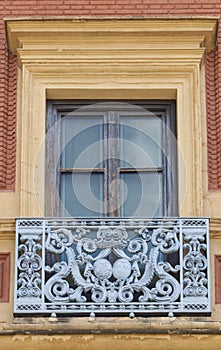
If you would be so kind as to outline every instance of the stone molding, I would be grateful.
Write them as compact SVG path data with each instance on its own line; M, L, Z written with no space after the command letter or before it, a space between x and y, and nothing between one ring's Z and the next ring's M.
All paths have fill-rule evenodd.
M191 47L200 45L208 51L212 50L216 44L216 39L219 17L174 17L170 18L150 17L135 18L117 17L66 17L26 18L22 17L13 19L14 18L5 19L5 23L9 48L17 55L17 48L24 48L29 45L42 46L54 43L55 48L67 46L68 50L71 44L77 43L77 39L83 36L84 41L78 40L81 49L84 43L94 45L86 39L90 38L102 33L104 37L108 37L108 42L101 44L110 47L109 39L113 36L118 37L121 49L124 49L124 43L121 42L121 37L132 38L132 34L139 40L138 35L145 37L145 41L156 45L160 43L166 47L172 43L179 45L177 39L184 39L181 46L185 45ZM58 38L62 38L62 42L58 42Z
M0 219L0 241L3 240L15 240L15 219Z
M133 319L130 319L126 317L100 317L96 318L86 317L79 317L75 318L71 317L61 317L55 318L51 317L47 318L35 317L30 317L28 323L26 318L21 317L17 318L14 318L13 321L6 323L2 330L0 326L0 334L8 335L13 334L47 334L48 330L50 330L50 335L58 333L63 334L131 334L131 329L133 334L170 334L171 332L174 334L221 334L221 321L211 321L211 317L201 317L200 320L193 317L154 317L137 317ZM116 326L116 320L117 322L117 329Z
M97 99L105 95L107 99L122 98L130 99L135 94L137 98L167 98L171 96L177 99L177 115L179 154L178 159L179 195L179 206L180 216L203 216L202 146L206 138L202 133L201 101L205 98L202 85L201 69L205 51L213 48L216 43L217 18L204 18L151 19L81 19L9 19L5 21L8 44L11 50L18 55L18 62L22 70L21 83L22 87L21 106L21 114L18 121L22 126L22 131L18 137L21 141L21 163L20 216L44 216L44 156L39 157L39 153L44 153L43 147L45 131L45 98L80 98Z

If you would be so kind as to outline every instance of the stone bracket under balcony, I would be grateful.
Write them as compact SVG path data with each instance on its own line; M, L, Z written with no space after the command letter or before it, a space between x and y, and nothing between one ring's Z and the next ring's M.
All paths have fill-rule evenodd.
M202 218L135 219L56 219L18 219L16 226L16 262L15 285L15 299L14 314L19 315L38 315L51 314L88 315L92 314L99 315L171 315L210 314L210 287L208 219Z

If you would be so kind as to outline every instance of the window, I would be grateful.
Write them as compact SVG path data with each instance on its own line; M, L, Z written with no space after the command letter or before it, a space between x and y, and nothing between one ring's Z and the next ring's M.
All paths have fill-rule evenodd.
M80 103L76 101L48 101L47 106L46 190L46 213L50 216L95 217L111 216L130 217L157 217L177 215L176 147L175 128L175 101L101 101L85 101Z
M209 204L214 198L215 194L206 192L202 174L207 172L206 163L206 135L204 106L205 106L204 54L215 48L218 22L217 18L168 18L96 19L75 18L33 19L5 19L8 46L18 57L19 72L18 77L18 85L21 92L18 96L18 127L17 139L21 141L18 159L19 164L17 194L9 200L15 201L19 198L19 209L17 202L9 207L16 209L20 216L31 217L41 217L49 213L60 213L52 209L45 213L45 208L53 208L58 201L54 201L55 194L50 190L46 206L45 171L45 163L50 169L53 165L45 162L45 147L41 148L45 139L45 121L46 109L45 99L60 100L64 99L75 100L80 99L95 100L99 98L113 100L175 99L176 103L177 138L180 152L177 153L179 216L202 216L205 206L209 215L218 210L216 205L213 210Z
M181 152L177 152L179 181L179 215L184 216L201 216L203 212L204 198L201 155L206 133L202 134L205 117L201 112L204 93L203 57L205 52L215 48L217 19L204 18L166 19L65 19L6 20L8 47L18 55L19 73L19 85L21 89L18 112L21 124L17 131L21 141L18 163L21 163L19 198L20 215L27 217L40 216L77 215L78 206L81 215L112 215L115 208L117 215L144 215L130 208L131 202L126 207L125 190L121 186L120 176L134 176L139 180L142 174L147 175L151 172L156 175L158 187L152 196L145 193L148 200L158 193L159 202L153 214L176 215L176 143L173 136L174 126L174 104L167 99L176 99L177 138ZM117 313L127 312L135 307L138 312L160 312L166 313L170 310L180 312L206 312L210 310L209 302L210 294L202 286L209 277L204 264L193 268L187 266L195 253L195 233L200 231L206 236L208 229L208 220L168 219L102 219L59 219L59 218L17 221L17 270L15 312L22 313L54 312L83 313L102 305L105 299L108 303L107 312L113 312L112 303L126 300L126 307L121 309L122 305L116 304ZM76 128L77 115L79 111L79 123L91 121L94 111L92 107L100 97L110 100L123 100L124 105L131 99L137 99L132 105L137 105L146 110L146 122L150 111L159 118L159 143L159 161L147 166L142 162L141 167L119 158L119 151L129 151L122 136L130 141L131 132L140 135L146 134L135 123L139 118L138 109L126 116L123 109L109 108L94 116L103 120L98 123L97 132L102 157L96 161L97 152L92 155L93 162L87 173L86 164L66 164L69 143L75 135L64 137L71 130ZM48 253L61 255L72 248L79 254L78 268L86 282L85 296L90 303L82 305L82 301L73 283L69 268L64 264L66 276L61 282L61 271L52 256L47 268L43 268ZM88 177L91 191L100 204L89 212L82 212L90 206L81 206L82 202L74 203L72 192L69 208L67 200L77 176L81 180L84 175ZM87 280L94 276L100 280L104 280L103 270L109 278L110 287L121 278L120 288L127 287L128 278L134 278L135 299L131 300L131 286L123 290L119 300L112 292L102 300L96 285ZM163 236L163 241L154 235L144 237L145 245L127 240L127 232L139 240L146 224ZM30 251L30 240L34 258L37 263L23 271L19 265L27 246ZM164 261L170 262L169 253L179 255L180 271L174 272L177 262L171 263L171 285L168 279L169 265ZM45 98L59 101L48 102L46 157L42 145L45 138ZM28 276L26 292L34 291L35 296L28 301L21 282L25 272ZM81 136L82 143L92 134L92 145L95 133L89 132L95 123L87 125ZM112 139L107 132L113 126L119 133L114 139L119 148L110 148ZM96 247L83 240L88 228ZM138 296L137 279L143 291L149 288L153 292ZM91 99L85 103L61 101L63 99ZM94 174L102 178L101 184L92 186ZM155 263L150 265L151 238L153 248L159 255L151 254ZM138 186L136 181L135 190L129 185L129 192L134 200ZM88 258L83 267L81 249L82 245ZM129 247L128 256L120 255L118 250ZM83 192L79 191L83 199L88 197L88 190L83 186ZM110 237L116 237L117 230L119 235L111 247L108 241ZM69 267L77 265L72 251ZM122 205L107 206L108 198ZM119 119L113 122L108 118L111 114ZM152 102L137 101L148 98L156 99ZM90 145L84 147L76 157L80 156ZM46 293L51 291L57 295L45 297ZM116 182L110 181L112 175L117 174ZM132 124L121 122L125 116ZM82 108L88 109L88 114L82 115ZM142 140L133 143L137 149ZM114 262L112 252L107 247L115 249ZM165 301L165 294L174 294L169 298ZM94 258L95 248L101 249ZM69 129L66 120L73 124ZM194 277L192 281L188 278L191 273ZM116 190L112 189L113 183L117 185ZM45 164L47 174L45 187ZM142 305L136 303L139 297ZM104 155L112 155L106 160ZM168 101L155 101L160 98ZM68 175L71 180L68 188ZM203 244L208 247L206 238ZM36 256L36 244L39 249ZM76 235L80 228L81 235ZM150 278L147 282L146 273ZM146 210L144 204L141 209ZM126 236L126 243L122 242ZM207 250L206 257L209 263Z

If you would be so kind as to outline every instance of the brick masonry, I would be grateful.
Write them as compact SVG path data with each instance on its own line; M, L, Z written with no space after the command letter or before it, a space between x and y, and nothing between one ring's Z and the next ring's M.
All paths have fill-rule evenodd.
M16 58L7 50L3 22L3 18L9 17L30 16L121 16L164 16L217 16L221 16L221 1L213 0L160 0L156 1L150 0L54 0L2 0L0 3L0 190L14 190L15 186L16 127L16 99L17 79ZM221 190L221 82L221 30L218 36L218 46L214 51L206 55L206 85L207 107L208 139L208 152L209 190Z
M9 297L10 285L10 253L0 253L0 303L2 302L7 303L5 302L9 302L10 296Z
M216 304L220 304L221 302L221 255L215 255L214 259L215 259L214 263L215 269L215 302Z

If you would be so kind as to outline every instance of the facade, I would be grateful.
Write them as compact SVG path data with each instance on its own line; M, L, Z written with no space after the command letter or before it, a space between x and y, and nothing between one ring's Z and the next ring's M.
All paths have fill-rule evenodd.
M219 19L221 6L217 1L128 1L28 1L4 0L1 5L0 90L0 190L0 348L5 349L47 349L51 348L80 349L126 348L177 349L219 349L221 337L221 231L220 88L221 84Z

